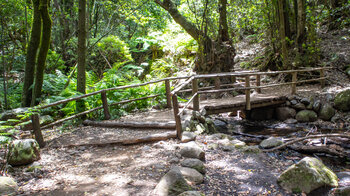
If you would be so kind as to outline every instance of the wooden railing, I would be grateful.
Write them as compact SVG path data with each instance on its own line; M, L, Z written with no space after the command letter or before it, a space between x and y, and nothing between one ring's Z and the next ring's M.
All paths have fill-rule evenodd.
M275 87L275 86L290 85L292 86L292 94L296 94L296 84L314 81L321 81L321 86L324 87L326 78L323 71L331 67L322 67L324 68L319 68L295 70L284 71L262 72L235 72L212 74L165 78L160 80L152 81L144 83L110 88L101 90L75 97L59 101L49 104L35 107L34 109L40 110L73 101L77 101L87 97L99 94L101 94L102 106L94 108L54 122L40 128L40 118L38 114L33 114L32 119L33 131L36 139L41 147L46 146L42 134L41 129L45 129L59 124L65 121L73 119L101 109L103 109L104 117L107 120L111 118L109 110L110 106L118 105L132 102L140 100L153 98L159 96L159 94L135 99L121 101L116 103L108 104L107 99L107 92L144 86L157 83L164 82L166 92L167 106L169 108L173 107L175 121L176 125L177 137L182 138L181 116L189 105L193 102L193 110L199 111L200 107L199 95L209 93L218 93L236 90L245 90L246 102L246 110L251 110L250 99L250 90L255 88L259 94L262 88ZM272 84L261 86L261 75L274 75L276 74L292 74L292 82L276 84ZM297 74L301 72L309 72L311 71L320 71L320 78L298 81L297 80ZM192 92L192 96L180 111L179 108L178 93ZM210 79L214 77L214 86L198 88L198 80L203 79ZM170 82L173 80L179 80L182 79L188 79L183 83L181 84L172 91L171 90ZM245 78L245 87L235 87L236 78L240 77ZM220 79L224 77L230 77L233 84L221 84ZM250 79L253 76L257 77L256 78L255 86L251 86ZM191 85L191 88L185 89L187 85ZM223 87L234 87L232 88L220 89Z
M200 106L199 95L202 94L214 93L215 94L237 90L245 90L245 109L250 112L251 108L251 98L250 94L252 89L256 89L257 93L261 93L261 89L266 88L287 85L291 85L291 94L296 94L296 88L297 84L316 81L320 81L321 87L322 89L325 85L325 80L326 78L324 72L328 69L333 69L330 67L322 67L320 68L311 68L295 70L282 71L260 72L239 72L221 73L215 74L197 75L193 76L180 86L173 90L171 93L173 104L174 115L176 124L176 129L178 138L182 138L182 132L181 117L188 106L192 103L193 110L199 111ZM292 74L292 82L288 82L276 84L261 85L261 76L266 75L275 75L278 74ZM313 79L303 80L297 81L297 74L303 72L311 72L313 71L319 71L321 75L317 78ZM188 102L184 106L180 112L178 101L178 94L182 92L189 92L192 91L192 95ZM214 79L214 86L201 88L198 88L198 80L203 79ZM234 83L238 77L244 78L244 87L235 87ZM234 84L226 84L222 85L219 79L224 77L230 77ZM255 75L255 86L252 86L250 80ZM183 90L190 82L192 86L191 89L187 89ZM221 89L221 87L233 87L234 88L229 88ZM213 88L215 90L209 90Z

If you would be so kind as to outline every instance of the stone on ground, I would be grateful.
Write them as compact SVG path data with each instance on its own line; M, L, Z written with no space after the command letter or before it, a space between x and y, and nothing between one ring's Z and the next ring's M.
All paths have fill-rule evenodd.
M295 109L288 107L280 107L276 108L276 113L277 119L282 121L293 118L295 117L296 113Z
M186 191L192 190L191 186L187 183L184 177L178 167L175 167L172 169L166 174L162 177L160 181L155 188L153 192L153 195L160 196L176 196Z
M196 170L191 168L185 167L176 167L174 168L178 168L185 179L191 184L197 184L195 185L201 184L204 180L204 179L203 175Z
M178 195L179 196L203 196L205 195L197 191L187 191L185 192L184 192Z
M337 94L334 101L335 107L336 108L342 111L349 111L350 109L350 89L346 90Z
M181 156L188 158L194 158L199 159L204 161L205 159L205 152L198 146L196 142L193 141L180 145L180 152Z
M183 132L181 140L182 143L185 143L190 141L194 141L196 139L196 135L194 133L185 131L186 132Z
M203 174L205 174L205 167L203 162L198 159L194 159L191 158L187 159L186 159L181 162L181 166L190 168L194 169Z
M0 195L16 195L18 188L17 184L13 179L9 177L1 176L0 179Z
M285 189L292 192L297 193L305 192L306 193L310 193L311 191L323 186L329 186L334 187L338 186L338 179L335 173L328 168L319 160L315 158L308 157L304 158L298 163L291 166L280 175L278 179L278 183Z
M33 139L25 139L23 140L15 140L10 144L9 151L10 156L8 160L8 163L13 166L17 166L26 165L34 162L40 159L40 151L38 143Z
M245 143L241 141L236 139L234 140L230 140L226 138L227 139L222 139L217 141L217 142L222 149L222 150L227 151L231 151L236 149L237 148L241 148L245 146L246 145Z
M273 137L269 137L269 138L264 140L260 143L260 147L267 149L265 148L271 148L279 146L283 144L283 141L279 138Z
M255 154L261 153L261 149L256 145L252 146L246 146L241 149L242 152L247 153L257 153Z
M317 115L314 111L308 110L303 110L299 112L298 112L296 116L296 120L299 122L313 122L317 120Z
M319 115L319 118L323 119L321 120L329 121L335 114L335 110L331 105L327 103L328 104L324 104L321 108Z

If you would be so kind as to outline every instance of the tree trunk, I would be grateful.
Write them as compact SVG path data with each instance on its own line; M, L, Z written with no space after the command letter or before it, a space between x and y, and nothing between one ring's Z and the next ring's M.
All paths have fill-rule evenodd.
M37 105L38 101L36 100L41 97L42 84L43 86L44 73L48 51L50 46L51 36L51 32L52 22L48 11L49 7L49 1L47 0L40 0L40 8L39 8L42 20L42 31L40 48L38 56L35 74L35 80L32 98L31 103L32 106Z
M77 78L77 91L83 94L87 93L86 92L86 81L85 74L86 54L86 39L87 35L86 30L86 0L79 0L79 10L78 31L78 52L77 50L78 55L78 59ZM83 100L82 102L77 102L77 112L82 111L85 109Z
M285 1L283 0L282 1L278 1L279 11L279 25L280 39L282 47L282 51L283 65L284 69L287 70L289 66L288 63L288 52L286 39L285 22L285 16L284 12L285 8Z
M229 37L227 21L227 8L226 10L227 4L227 0L220 0L219 9L220 18L219 19L219 41L224 42L225 42L229 41Z
M36 61L37 53L39 47L41 36L41 28L42 30L41 22L41 18L40 14L39 5L40 4L39 0L34 0L32 1L34 10L33 15L33 23L31 31L31 35L29 44L27 48L26 62L25 69L24 83L22 93L22 107L29 107L31 103L32 93L31 85L32 86L33 85L34 77L34 73Z
M297 33L297 37L296 44L297 42L298 52L301 53L302 53L302 45L305 41L306 35L305 26L306 28L306 15L305 4L305 0L298 0L298 12Z

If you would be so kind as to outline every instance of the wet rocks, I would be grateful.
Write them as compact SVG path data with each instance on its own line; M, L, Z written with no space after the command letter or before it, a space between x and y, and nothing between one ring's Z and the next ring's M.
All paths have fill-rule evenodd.
M335 107L336 108L340 110L346 112L344 111L349 111L350 109L350 89L349 89L347 90L346 90L337 94L335 97L334 101Z
M282 120L283 121L289 119L294 118L296 114L296 110L292 108L288 107L280 107L276 108L276 116L278 120Z
M259 109L254 109L251 111L250 118L253 120L268 120L273 119L274 113L274 108L257 108Z
M338 186L338 179L336 175L319 160L315 158L307 157L302 159L299 163L293 165L286 170L280 175L278 179L278 183L285 189L292 192L297 193L305 192L306 193L310 193L311 191L323 186L329 186L334 187Z
M303 110L299 112L298 112L296 116L296 120L299 122L313 122L317 120L317 115L314 111L310 110Z
M324 104L321 108L321 109L319 113L319 118L326 121L332 120L331 119L335 114L335 109L329 104L328 103Z
M269 138L262 141L259 146L266 149L275 147L279 146L283 144L283 141L279 138L273 137L269 137Z
M7 195L11 196L12 195L16 195L18 188L18 187L17 183L13 179L9 177L1 176L0 179L0 195Z
M10 156L8 160L8 163L13 166L19 166L29 164L40 159L40 151L38 143L33 139L26 139L22 140L15 140L10 144L9 151Z

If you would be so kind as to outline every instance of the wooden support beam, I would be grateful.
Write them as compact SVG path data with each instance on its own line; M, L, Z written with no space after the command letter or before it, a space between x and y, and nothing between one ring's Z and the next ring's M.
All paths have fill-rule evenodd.
M38 143L40 148L46 147L45 146L46 144L43 137L42 132L40 128L40 118L38 114L33 114L31 117L32 122L33 132L35 136L35 138Z
M322 68L320 71L320 78L325 78L324 77L325 73L324 75L324 71ZM321 81L320 79L321 88L324 88L325 86L325 80L323 79Z
M248 111L252 110L251 109L250 94L250 89L246 89L245 91L246 101L246 108L244 108ZM250 87L250 76L246 76L245 79L245 87L248 88Z
M296 84L297 80L297 72L293 72L292 75L292 90L291 94L293 95L296 94L296 86L297 82Z
M172 108L171 99L171 93L170 80L165 80L166 97L167 99L167 106L168 108Z
M195 95L198 91L198 81L197 79L193 79L192 82L192 95ZM198 95L194 97L193 102L193 110L195 111L199 111L199 95L197 94Z
M259 87L261 84L261 76L260 75L256 75L256 86ZM261 93L261 88L258 88L256 90L257 93Z
M101 97L103 105L104 117L105 120L109 120L111 117L109 110L107 98L106 93L106 91L102 91L104 92L101 92Z
M178 115L179 111L178 99L176 94L173 94L172 97L173 107L175 122L176 124L177 138L181 140L182 138L182 128L180 115Z

